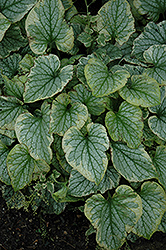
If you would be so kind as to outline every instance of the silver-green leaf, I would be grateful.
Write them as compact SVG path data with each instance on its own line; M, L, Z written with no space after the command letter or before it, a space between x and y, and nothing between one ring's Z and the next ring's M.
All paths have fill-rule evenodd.
M11 23L1 12L0 14L0 42L2 40L5 34L6 30L10 27Z
M153 163L157 171L158 175L159 182L162 184L166 191L166 163L165 165L166 161L166 147L164 146L158 146L156 149L156 151L155 155L153 159Z
M10 178L8 173L7 168L6 162L7 156L10 150L9 149L0 139L0 181L3 182L8 185L12 185L11 184Z

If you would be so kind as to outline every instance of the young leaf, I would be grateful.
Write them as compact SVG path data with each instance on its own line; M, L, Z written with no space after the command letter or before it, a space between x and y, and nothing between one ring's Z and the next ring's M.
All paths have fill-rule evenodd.
M24 144L28 147L30 155L35 159L42 159L46 161L49 164L52 158L52 151L50 147L51 143L53 142L53 138L51 134L49 133L50 113L50 109L49 111L50 106L45 102L44 102L41 107L41 111L37 111L39 112L39 116L33 116L32 114L28 113L23 114L18 117L16 121L15 128L16 134L19 142Z
M133 75L128 81L128 83L121 89L120 89L119 93L121 97L131 104L136 105L134 106L150 107L160 104L160 93L159 84L154 79L149 77L150 76L142 75Z
M15 22L16 22L22 19L25 14L33 7L36 2L36 0L11 0L9 1L5 0L1 0L0 3L0 9L1 11L10 21Z
M91 196L90 198L86 200L84 212L86 216L97 230L96 240L99 245L104 248L110 250L118 250L122 246L125 241L127 234L126 229L129 233L132 228L137 222L141 216L142 212L142 204L141 199L132 189L132 188L126 185L122 185L117 188L113 197L106 200L103 196L99 194Z
M81 84L79 84L74 87L74 91L69 92L70 98L71 98L71 102L73 103L77 102L82 103L86 105L90 114L97 116L98 116L105 111L105 108L106 98L101 97L101 98L94 97L91 92L85 86Z
M105 152L109 147L109 140L107 136L106 129L101 125L96 123L96 124L91 123L87 125L87 134L83 134L79 131L77 127L70 127L64 135L62 142L62 147L66 155L66 159L71 166L79 172L86 178L91 181L96 183L98 185L103 178L107 168L108 160Z
M137 223L132 230L134 233L145 238L150 239L150 238L155 231L157 231L159 225L161 221L163 215L166 210L166 195L162 187L161 187L158 183L149 181L142 184L141 190L139 194L142 200L142 208L143 208L141 217L138 221Z
M84 104L76 103L71 104L71 101L69 95L65 94L60 94L52 104L51 115L50 128L50 132L53 133L57 133L61 136L72 126L76 126L79 130L83 127L85 123L88 118L88 112L87 108Z
M121 88L127 83L127 79L130 77L129 73L125 70L119 70L114 73L108 70L107 66L101 61L99 59L93 58L88 61L88 63L85 67L85 75L87 82L91 89L94 96L99 97L107 96L108 95L115 92Z
M5 34L6 30L10 27L11 23L1 12L0 14L0 42L2 40Z
M27 18L25 27L28 35L31 39L29 40L30 46L33 52L37 54L43 54L46 50L48 45L52 46L54 41L58 49L64 52L69 51L74 45L74 36L72 27L69 27L67 23L64 20L64 16L65 10L60 0L53 1L51 0L47 0L38 2L34 8L30 12Z
M10 150L8 148L0 139L0 181L5 183L7 185L11 185L11 183L9 175L7 171L7 167L6 162L7 156Z
M166 1L164 0L158 0L160 1L152 0L134 0L133 5L137 8L139 13L142 15L147 15L149 19L154 19L152 20L157 21L161 12L163 15L166 9Z
M160 139L165 140L166 140L166 91L165 87L162 87L161 90L161 104L157 106L149 108L152 113L156 113L156 115L152 116L148 119L148 122L149 126L153 133L157 135Z
M73 67L72 65L68 65L60 69L60 61L58 57L55 55L51 54L47 56L41 56L36 59L34 67L32 68L28 78L29 78L29 80L26 84L25 88L24 99L25 102L29 103L44 99L51 97L60 92L61 92L68 82L72 79L73 71Z
M162 146L158 146L156 150L155 157L154 155L153 162L155 167L157 171L158 175L159 182L162 184L166 191L166 164L165 166L166 158L166 147Z
M161 84L162 84L162 81L166 81L166 45L154 45L149 48L149 49L145 51L143 55L147 63L154 65L144 70L144 74L146 74L151 77L153 78Z
M128 147L135 148L137 148L141 143L141 139L143 127L142 114L141 109L130 104L126 102L124 102L120 105L118 113L114 113L113 111L109 111L106 115L105 122L106 126L111 137L114 141L123 140L121 141L127 142Z
M6 32L4 37L2 41L0 43L0 58L4 58L8 56L9 55L11 51L15 51L19 49L21 48L19 47L24 47L28 42L29 41L22 36L20 28L18 26L12 25Z
M143 52L149 48L153 45L160 45L165 44L166 38L166 22L165 20L161 22L157 24L156 24L153 22L149 22L144 29L144 30L134 41L133 51L133 55L137 57L139 59L144 60L143 56Z
M119 0L117 1L111 0L106 3L106 4L102 6L98 13L99 14L99 18L97 23L100 34L104 33L107 37L106 39L107 41L113 39L114 41L114 39L121 45L126 42L129 38L131 34L135 32L134 25L134 19L130 10L130 6L128 2L125 0Z
M30 69L33 67L34 63L34 59L31 55L27 54L26 54L22 60L21 60L19 64L20 66L20 67L24 73L29 73Z
M0 128L5 129L14 130L14 126L17 118L18 116L26 111L23 107L23 103L15 97L8 97L0 96L0 118L1 116L0 123Z
M113 164L116 170L126 179L131 182L140 182L144 180L153 178L157 178L157 174L150 157L147 153L143 148L141 145L138 149L132 149L127 147L127 145L120 143L113 143L111 144L112 154L112 158Z

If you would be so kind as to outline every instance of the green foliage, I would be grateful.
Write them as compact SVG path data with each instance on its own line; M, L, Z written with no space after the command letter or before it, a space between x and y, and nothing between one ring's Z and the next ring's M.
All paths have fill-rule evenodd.
M81 200L85 205L83 210L91 224L91 232L96 232L96 239L99 247L109 250L118 250L127 239L127 234L131 232L139 236L149 239L158 230L165 232L166 224L166 118L166 23L165 19L166 1L148 0L116 0L102 1L103 5L96 9L96 15L91 15L91 5L95 7L95 1L85 1L85 12L76 8L73 0L1 0L0 5L0 188L9 208L26 209L30 207L35 213L39 208L45 213L53 213L60 214L68 204Z

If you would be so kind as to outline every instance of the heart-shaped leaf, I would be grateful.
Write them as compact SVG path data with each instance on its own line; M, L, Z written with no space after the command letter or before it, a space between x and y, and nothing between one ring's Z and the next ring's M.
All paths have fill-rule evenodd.
M32 114L28 113L23 114L18 117L16 121L15 128L16 134L19 142L24 144L28 147L30 155L35 159L42 159L49 163L52 157L52 151L50 147L51 143L53 142L53 138L51 134L49 133L50 113L50 105L49 105L45 102L44 102L41 107L41 111L38 110L38 112L37 116L33 116Z
M163 140L166 140L166 88L164 87L162 87L161 90L161 104L154 107L151 107L150 110L152 113L156 113L156 115L152 116L148 119L149 126L150 128L153 132L155 134L160 138Z
M0 139L0 181L4 182L7 185L11 185L11 183L9 175L7 171L7 167L6 162L7 156L10 150L8 148Z
M133 51L133 55L137 57L139 59L144 60L143 56L143 52L149 48L153 45L160 45L165 44L166 38L166 22L165 20L161 22L157 24L156 24L153 22L149 22L144 29L144 30L134 41Z
M152 0L134 0L133 5L137 8L139 13L142 15L147 15L149 19L154 19L152 20L157 21L161 12L163 15L166 9L166 1L164 0L158 0L160 1Z
M33 7L36 2L36 0L11 0L9 1L5 0L1 0L0 3L0 9L1 11L10 21L15 22L16 22L22 19L25 14Z
M91 89L94 96L99 97L107 96L108 95L115 92L124 86L127 82L127 80L130 76L130 74L125 70L118 70L114 73L109 70L108 69L106 65L100 60L95 58L93 58L88 61L88 63L85 67L85 75L87 82Z
M126 179L131 182L139 182L144 180L153 178L157 178L157 174L150 157L147 153L143 148L141 145L138 149L132 149L121 143L113 143L111 144L112 154L112 158L113 164L117 171Z
M125 142L127 142L128 147L135 148L137 148L141 143L141 139L143 127L142 114L141 109L130 104L126 102L124 102L120 105L118 113L114 113L113 111L109 111L106 115L105 121L106 125L106 126L111 137L114 141L117 141L121 140Z
M5 129L14 130L14 126L17 118L18 116L26 111L23 107L23 103L21 101L14 97L8 97L0 96L0 118L1 116L0 123L0 128Z
M50 127L51 125L50 131L53 133L57 133L62 136L71 126L75 126L79 129L82 128L88 118L88 112L87 108L84 104L76 103L71 104L71 101L69 95L65 94L60 94L52 104L51 114L51 118Z
M154 45L149 48L149 49L145 51L143 55L146 61L152 65L154 66L152 67L151 65L151 67L144 70L144 74L146 74L151 77L153 78L161 84L163 82L161 81L166 81L166 45Z
M60 0L53 1L51 0L42 1L38 2L34 8L30 12L27 18L25 27L28 35L31 39L29 40L32 51L37 54L41 54L44 53L48 45L55 43L58 49L64 52L71 50L74 45L74 36L72 27L69 27L67 23L64 20L64 16L65 10Z
M132 188L126 185L120 185L116 190L114 195L106 200L102 195L98 194L92 196L86 200L84 212L86 216L97 230L96 239L97 243L102 247L109 250L118 250L122 246L125 241L127 234L126 229L129 233L132 228L138 221L142 213L142 204L141 199L132 189Z
M158 146L156 150L155 157L154 155L153 162L155 167L157 171L158 175L159 182L162 184L166 191L166 164L165 166L166 158L166 147L162 146Z
M121 45L126 42L129 38L131 34L135 32L134 25L134 19L130 10L130 6L128 2L125 0L119 0L117 1L111 0L104 4L97 14L99 14L99 18L97 23L100 34L104 33L105 36L107 41L113 39L114 41L114 39Z
M96 183L98 185L103 178L107 168L108 160L105 152L109 147L109 140L106 131L105 127L101 125L96 123L96 124L91 123L87 125L87 130L86 134L82 134L77 127L71 127L64 135L62 142L62 147L66 155L66 159L71 166L79 172L86 178L91 181Z
M2 40L5 34L6 30L10 27L11 23L1 12L0 14L0 42Z
M120 96L128 102L136 106L149 107L151 107L160 104L160 93L159 84L154 79L149 77L150 76L142 75L133 75L128 81L128 82L119 92Z
M106 98L101 97L101 98L94 97L91 92L85 86L81 84L79 84L74 87L74 91L69 92L70 97L72 102L73 103L77 102L82 103L86 105L90 114L97 116L98 116L105 111Z
M36 164L39 166L42 160L34 160L29 153L28 149L25 145L21 144L17 144L10 152L7 157L7 167L9 175L11 179L11 183L15 191L19 191L18 190L23 188L27 185L32 181L32 176L34 171L36 172L35 167L36 169ZM41 166L41 173L43 170L43 164L46 165L45 166L44 170L45 169L48 171L50 169L46 162L44 162L44 160L42 165Z
M86 196L93 193L97 193L97 191L101 191L99 192L104 193L108 190L110 190L114 188L119 184L120 176L114 168L108 168L102 180L98 186L94 183L85 178L84 176L77 171L76 170L72 170L70 175L69 184L69 189L68 191L70 195L78 197Z
M34 67L32 68L28 78L30 80L26 83L24 97L24 101L29 103L44 99L51 97L60 92L61 92L68 82L72 79L73 71L73 67L72 65L68 65L60 69L60 61L58 57L55 55L51 54L47 56L40 56L37 60L36 58Z
M165 192L161 186L158 183L154 182L149 182L149 181L144 183L141 187L141 191L139 193L140 198L141 196L142 202L142 208L143 206L142 215L140 219L139 219L137 223L132 230L134 233L145 238L150 239L150 238L155 231L157 231L159 225L161 221L163 215L166 210L166 196Z

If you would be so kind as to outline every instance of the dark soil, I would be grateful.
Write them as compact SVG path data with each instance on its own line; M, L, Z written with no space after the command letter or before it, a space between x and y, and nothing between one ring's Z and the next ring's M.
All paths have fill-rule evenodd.
M54 250L52 249L61 250L95 250L97 246L95 238L95 234L93 234L88 237L85 236L85 233L89 227L89 222L83 214L78 209L74 211L68 208L60 215L44 215L40 213L33 215L33 213L29 213L22 210L14 210L16 209L8 210L8 209L4 200L0 197L0 250L27 250L31 249L46 250ZM121 250L166 250L166 235L160 232L156 232L153 236L150 241L140 238L134 243L129 242L122 247Z

